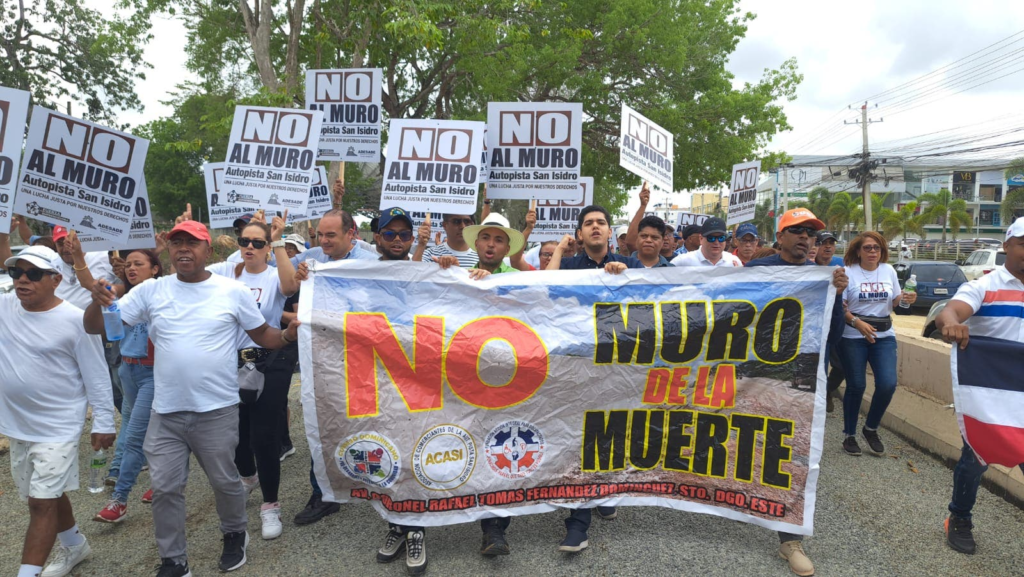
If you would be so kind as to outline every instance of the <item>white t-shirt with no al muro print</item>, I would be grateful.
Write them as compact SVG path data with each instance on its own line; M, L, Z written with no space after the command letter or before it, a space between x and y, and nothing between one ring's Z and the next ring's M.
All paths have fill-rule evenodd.
M849 279L849 284L843 295L843 299L849 311L855 316L887 317L891 315L893 308L893 300L901 291L896 271L890 264L881 263L878 268L872 271L865 270L856 264L846 267L845 271ZM842 338L864 338L862 333L846 324ZM876 338L895 337L894 328L887 331L876 333Z
M123 321L130 326L142 322L149 322L149 337L154 346L154 411L161 414L183 411L207 412L239 403L237 376L238 331L258 329L266 322L248 289L236 281L212 274L209 279L194 283L182 282L174 275L148 281L135 287L119 301Z
M280 322L287 297L282 294L280 285L279 270L275 267L269 266L259 274L251 274L243 268L239 276L235 277L237 263L223 262L208 266L207 270L217 275L231 279L239 282L249 289L256 304L268 325L274 328L280 328ZM239 331L238 349L253 348L257 346L245 332Z

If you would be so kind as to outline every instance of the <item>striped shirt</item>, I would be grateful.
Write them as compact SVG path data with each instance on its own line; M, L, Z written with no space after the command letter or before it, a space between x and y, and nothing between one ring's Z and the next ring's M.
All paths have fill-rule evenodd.
M460 267L468 269L472 268L479 262L479 258L476 252L470 247L465 251L455 251L449 246L447 242L442 242L441 244L429 248L424 252L424 256L428 257L432 260L441 256L456 256Z
M972 336L983 336L1019 342L1024 342L1024 283L1011 274L1004 265L991 273L961 286L953 299L964 302L973 308L974 314L967 322Z

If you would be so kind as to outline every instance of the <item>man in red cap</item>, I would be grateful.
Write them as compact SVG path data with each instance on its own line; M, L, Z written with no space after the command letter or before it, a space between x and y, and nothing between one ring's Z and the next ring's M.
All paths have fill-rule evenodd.
M230 278L212 274L205 268L212 251L209 232L202 223L186 219L175 226L169 234L167 243L176 274L140 284L118 302L122 319L129 326L148 321L154 351L154 397L151 420L143 448L150 466L153 495L153 514L157 545L163 562L157 577L182 577L189 575L185 537L185 490L190 453L194 455L206 474L214 492L224 544L219 566L222 571L233 571L246 563L246 494L233 460L238 440L239 399L237 344L239 327L261 348L277 349L296 341L298 321L292 321L285 331L269 327L246 286ZM93 301L86 310L84 321L86 332L99 335L104 329L101 310L115 300L104 279L98 279L93 289Z

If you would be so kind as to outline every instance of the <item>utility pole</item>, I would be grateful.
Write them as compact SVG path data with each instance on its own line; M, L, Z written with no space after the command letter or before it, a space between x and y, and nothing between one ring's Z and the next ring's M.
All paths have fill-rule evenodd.
M860 124L862 128L862 138L863 144L861 161L856 168L849 170L850 177L856 180L861 185L865 220L865 229L870 230L872 226L872 209L870 184L874 177L871 171L878 166L878 161L869 161L870 157L868 135L868 124L882 122L884 118L874 119L868 119L868 105L866 101L861 108L861 119L857 121L844 121L844 124Z

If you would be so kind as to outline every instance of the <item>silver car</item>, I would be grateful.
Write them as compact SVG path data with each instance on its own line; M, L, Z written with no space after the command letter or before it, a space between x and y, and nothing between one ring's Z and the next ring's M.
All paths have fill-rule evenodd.
M942 333L936 327L935 319L938 315L946 306L950 299L946 299L934 303L930 309L926 318L924 327L921 335L927 338L942 340Z

